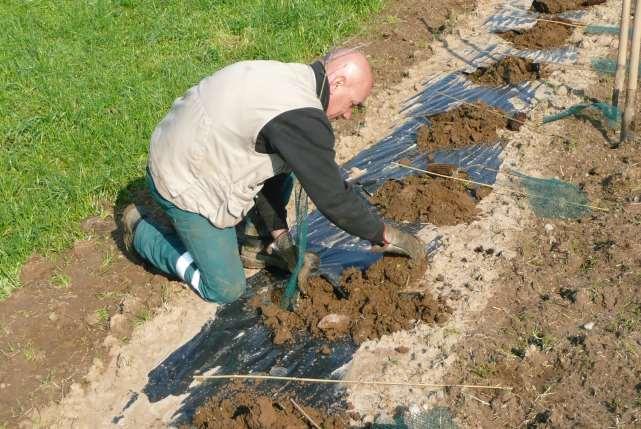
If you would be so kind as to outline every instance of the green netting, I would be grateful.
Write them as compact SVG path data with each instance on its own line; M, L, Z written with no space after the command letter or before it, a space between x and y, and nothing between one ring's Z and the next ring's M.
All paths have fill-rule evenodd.
M289 309L295 300L298 290L298 277L304 262L304 257L307 246L307 242L308 224L307 220L308 214L308 198L305 191L298 181L296 182L294 195L295 199L296 221L296 231L295 240L298 250L297 264L288 281L281 303L282 308Z
M619 34L620 30L620 26L597 25L589 25L584 28L584 33L589 34Z
M592 68L596 71L606 74L612 74L612 75L616 73L617 66L617 62L613 59L605 58L596 58L591 61Z
M458 427L453 420L452 416L448 408L444 407L435 407L428 412L423 414L411 415L405 418L409 429L417 429L421 428L428 429L458 429Z
M510 173L518 178L523 190L527 195L529 204L537 216L545 218L551 218L574 219L582 217L590 213L589 202L586 193L577 186L572 184L555 179L545 179L529 176L516 172Z
M607 123L610 128L613 128L620 123L621 117L621 113L618 107L602 102L595 102L593 103L587 103L575 105L556 114L544 117L543 124L549 123L563 118L576 115L584 110L588 108L593 108L599 110L603 116L607 119Z
M459 429L454 420L448 408L444 407L435 407L427 411L420 413L412 413L408 411L396 416L393 423L386 424L374 423L370 426L374 429Z
M615 75L617 67L617 62L615 59L607 58L596 58L591 61L591 65L594 70L601 73ZM641 72L641 65L639 69Z

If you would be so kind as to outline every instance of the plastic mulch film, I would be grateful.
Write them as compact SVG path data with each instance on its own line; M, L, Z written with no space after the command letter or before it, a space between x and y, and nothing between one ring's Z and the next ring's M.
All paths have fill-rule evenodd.
M220 307L215 319L202 328L200 333L168 357L148 374L149 380L143 392L153 403L171 395L186 395L181 408L174 416L176 423L188 421L194 410L221 387L222 382L207 382L193 385L193 374L265 373L303 377L340 378L341 368L349 362L357 347L350 339L333 343L333 354L326 356L317 352L323 342L307 336L292 344L277 347L272 343L269 330L264 327L258 314L247 306L247 301L256 289L266 285L272 287L281 280L275 280L262 272L249 280L249 292L238 302ZM418 153L415 142L417 128L426 122L424 116L446 111L456 106L456 102L436 94L442 92L470 102L480 100L508 111L515 110L509 99L517 98L527 106L532 100L533 89L527 85L494 89L471 85L459 72L434 79L426 84L424 90L408 102L406 109L411 117L391 134L375 145L365 150L343 166L345 173L355 166L367 172L353 185L365 192L372 192L386 180L410 175L410 170L395 167L391 163L403 158L410 159L417 167L425 164L427 155ZM318 253L321 259L321 273L331 280L337 280L344 269L350 266L366 268L381 256L368 251L369 244L345 233L334 226L317 211L309 216L308 248ZM454 164L467 171L473 179L490 183L494 182L496 173L491 171L500 168L502 145L498 142L489 145L439 151L429 154L433 161ZM343 406L341 390L323 385L263 382L256 388L267 391L282 388L296 393L303 402L332 408ZM410 427L408 417L400 416L403 423L395 426L385 425L380 427ZM436 251L440 244L438 237L427 245L430 251ZM418 231L424 225L402 225L407 229Z
M323 355L317 352L323 342L311 337L300 338L296 343L277 346L272 343L269 331L264 327L258 314L247 306L248 299L261 287L274 287L284 279L276 279L263 272L248 280L249 291L238 302L220 307L214 319L201 329L200 333L169 356L148 374L148 383L142 391L153 403L172 395L184 395L182 406L172 417L176 424L189 421L195 409L221 388L223 382L194 383L193 376L202 374L265 373L298 377L339 378L357 348L350 339L334 342L332 355ZM424 117L452 109L462 102L482 101L508 112L526 109L533 103L535 92L540 82L495 88L474 85L458 72L432 78L404 107L407 118L404 123L375 145L361 152L342 167L346 175L354 166L366 172L352 184L365 194L373 192L387 180L412 174L411 170L394 166L393 162L406 159L419 168L424 168L429 156L418 153L415 142L417 128L430 122ZM309 215L308 247L320 255L322 274L331 280L337 280L343 270L351 266L365 268L381 257L368 251L369 244L338 229L317 211ZM498 141L494 144L451 150L440 150L429 154L430 162L453 164L466 171L473 180L490 184L496 181L496 172L501 166L502 143ZM296 393L302 402L331 409L344 405L344 393L340 388L322 385L275 382L262 382L255 387L266 392L281 389ZM407 410L391 423L378 427L410 428L417 427L456 428L447 409L435 409L426 414L417 414ZM505 47L497 46L477 51L471 58L478 66L500 52L507 54ZM559 50L557 58L569 62L575 53ZM437 251L441 239L438 235L427 246L431 252ZM417 224L401 226L416 232L426 226ZM132 395L129 405L136 400Z

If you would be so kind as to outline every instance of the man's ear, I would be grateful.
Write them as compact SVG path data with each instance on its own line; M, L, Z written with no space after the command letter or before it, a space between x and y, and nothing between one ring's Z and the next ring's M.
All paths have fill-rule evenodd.
M334 79L333 80L331 84L332 87L337 88L345 85L345 82L346 80L344 76L339 75Z

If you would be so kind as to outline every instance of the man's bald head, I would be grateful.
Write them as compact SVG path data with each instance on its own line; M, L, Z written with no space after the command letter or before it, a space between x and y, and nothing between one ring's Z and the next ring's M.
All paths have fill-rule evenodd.
M337 49L328 54L325 58L325 65L326 73L329 84L330 96L327 114L330 119L334 119L340 117L350 119L353 107L362 104L369 95L373 86L373 75L366 57L361 53L353 49Z

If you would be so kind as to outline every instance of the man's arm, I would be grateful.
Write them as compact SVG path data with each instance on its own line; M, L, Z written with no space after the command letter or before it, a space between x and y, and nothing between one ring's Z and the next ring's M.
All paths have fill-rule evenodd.
M263 147L259 150L268 152L277 151L292 169L305 190L320 212L338 227L351 234L378 244L384 242L384 226L380 217L369 210L366 204L343 180L335 160L334 137L329 121L322 110L312 108L305 108L284 112L264 126L259 135L258 140Z

